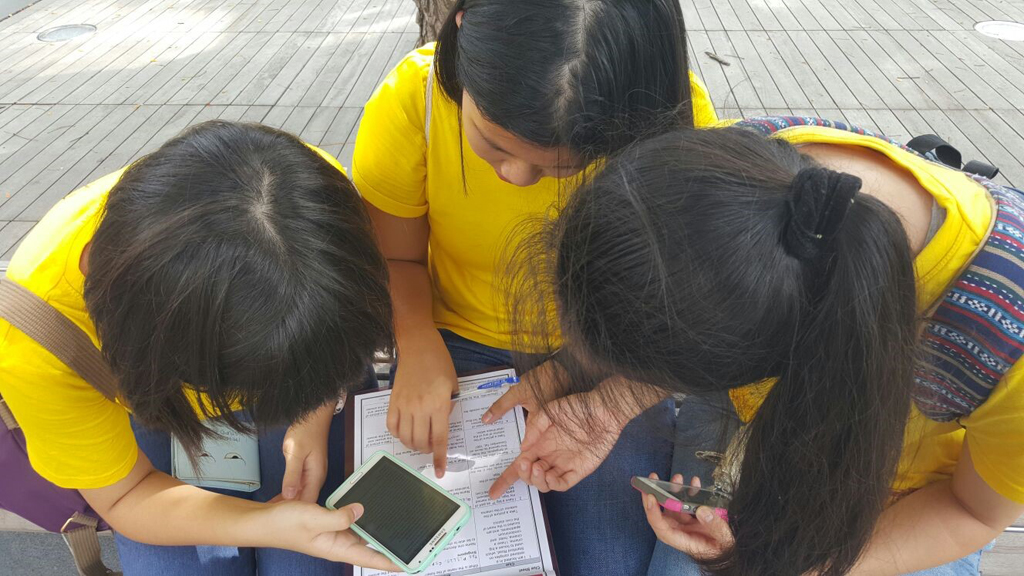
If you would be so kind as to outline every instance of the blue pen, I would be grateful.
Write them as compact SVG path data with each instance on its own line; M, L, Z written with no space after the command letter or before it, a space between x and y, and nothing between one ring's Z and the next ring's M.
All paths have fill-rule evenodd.
M484 390L501 388L506 385L511 385L519 383L520 379L516 376L509 376L504 378L489 381L477 386L477 390Z

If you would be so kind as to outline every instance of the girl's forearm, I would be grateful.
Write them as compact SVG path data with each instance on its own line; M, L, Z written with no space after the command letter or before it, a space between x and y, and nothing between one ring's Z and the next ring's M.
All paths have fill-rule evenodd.
M217 494L184 483L162 472L152 470L134 487L104 513L104 517L113 528L128 538L142 543L167 546L184 545L226 545L242 547L276 547L272 537L276 532L271 521L273 505Z
M964 507L954 494L949 480L931 484L909 495L884 511L863 555L850 574L875 576L904 574L946 564L972 554L992 541L1000 532L977 519Z
M391 290L395 316L396 334L399 348L414 342L424 331L435 331L433 319L431 280L426 266L417 262L389 260L388 264L391 282Z

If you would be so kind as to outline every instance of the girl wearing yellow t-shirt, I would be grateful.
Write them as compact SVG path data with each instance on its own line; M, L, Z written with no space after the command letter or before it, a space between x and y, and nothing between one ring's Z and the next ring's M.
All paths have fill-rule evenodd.
M702 422L730 420L717 397L728 392L747 427L736 473L726 464L715 483L733 492L727 522L703 507L695 517L666 513L648 496L643 503L661 542L649 574L700 574L698 562L711 574L819 574L824 575L977 574L979 551L1024 511L1024 368L1020 362L1007 364L987 396L974 402L958 387L968 371L956 372L957 363L929 359L979 352L972 342L1013 342L1020 318L1024 194L934 163L877 135L812 118L765 118L715 130L681 131L653 138L625 151L575 194L549 231L550 271L564 333L563 355L581 366L619 375L602 389L592 390L581 369L560 380L555 395L589 395L563 422L585 426L594 410L620 411L630 397L686 393L677 438L709 443L676 442L675 482L690 481L703 468L694 450L721 450L720 427ZM519 476L542 486L599 458L556 429L543 430L546 419L533 419L539 440L514 463L500 488ZM963 328L950 318L978 313L964 342L931 347ZM992 302L1010 302L1017 312L995 314ZM557 400L548 413L564 414L564 400ZM704 410L687 411L692 400L706 404ZM960 285L979 295L960 299Z
M524 239L523 221L547 215L579 182L573 178L591 164L640 137L672 127L710 124L717 120L704 88L688 74L685 34L680 8L676 0L461 0L456 3L435 44L413 51L391 72L367 104L356 141L352 176L370 211L391 274L399 356L388 420L389 430L408 446L433 455L437 475L445 473L450 399L458 373L509 364L510 337L500 282L503 255ZM593 573L593 566L606 565L608 574L642 573L655 539L640 514L628 508L629 471L667 466L667 461L643 444L632 445L624 436L619 461L602 472L625 476L619 492L598 496L622 505L598 505L581 490L547 500L560 564L566 574ZM606 542L601 555L579 555L583 537ZM664 406L650 419L667 421L668 409ZM633 535L643 528L647 539L638 542Z
M346 528L362 512L358 506L334 512L314 504L343 481L339 458L327 459L329 443L336 454L343 452L343 426L333 415L341 392L364 383L374 351L391 345L392 331L385 262L374 241L370 222L357 193L335 159L287 134L266 127L213 121L191 128L132 165L73 192L47 213L16 252L5 275L47 301L82 329L102 350L118 380L118 403L111 402L31 338L0 319L0 394L23 431L30 463L39 475L62 488L75 489L114 528L125 574L240 575L341 573L343 562L384 568L393 566ZM171 435L196 458L209 430L202 420L215 415L238 431L258 428L261 486L256 492L215 492L184 484L169 475ZM280 493L282 502L266 503Z

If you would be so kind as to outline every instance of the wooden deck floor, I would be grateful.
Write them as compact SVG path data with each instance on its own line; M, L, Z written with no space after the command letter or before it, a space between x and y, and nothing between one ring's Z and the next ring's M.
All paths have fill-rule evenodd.
M187 125L212 118L246 119L284 128L338 156L348 166L361 107L385 72L414 45L417 36L412 0L44 0L0 22L0 260L8 259L20 240L53 203L82 183L118 168L149 151ZM904 140L921 133L936 132L963 150L967 158L985 160L1003 168L1003 181L1024 187L1024 44L989 39L972 30L982 20L1024 21L1023 0L683 0L695 70L705 80L722 117L791 113L846 120ZM985 560L985 575L1024 573L1016 563L1024 552L1024 539L1011 534ZM96 34L61 43L37 42L35 34L52 26L81 23L96 25Z

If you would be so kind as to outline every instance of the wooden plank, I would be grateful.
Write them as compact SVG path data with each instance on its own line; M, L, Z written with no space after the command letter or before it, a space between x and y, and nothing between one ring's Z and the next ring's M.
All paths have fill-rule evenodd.
M947 107L954 109L964 108L969 109L983 108L986 104L959 78L946 67L939 58L929 52L928 48L921 44L918 37L925 37L923 33L918 34L902 31L894 31L890 33L898 45L913 57L921 66L929 78L933 79L934 83L944 88L947 93L954 99L955 104Z
M31 157L25 157L16 165L7 164L7 168L1 172L7 174L0 186L6 193L4 198L0 199L0 220L12 220L37 197L41 190L33 190L30 186L34 178L50 164L53 157L61 155L78 139L86 135L88 131L110 113L112 105L100 106L76 106L63 118L60 126L56 126L44 140L45 147Z
M401 38L401 34L395 33L385 33L375 48L373 54L365 61L365 65L353 84L344 101L343 106L360 108L364 105L378 85L382 77L388 69L388 64L392 58L396 46ZM336 101L331 99L331 92L325 101L329 105Z
M248 110L249 106L242 105L240 106L225 106L218 119L230 121L240 121L240 120Z
M39 133L38 131L54 121L53 115L49 114L50 106L42 106L36 105L31 107L10 121L0 132L0 166L10 156L29 143Z
M747 74L738 57L727 32L723 31L713 31L707 33L712 44L714 53L731 61L732 66L722 67L729 84L729 91L736 106L742 109L751 108L760 108L764 107L756 91L751 79ZM727 96L725 102L731 101Z
M893 112L889 110L868 110L873 124L880 131L887 136L902 143L905 143L918 134L913 134Z
M703 24L703 30L708 31L717 31L724 30L724 26L719 18L715 9L713 0L694 0L695 9L700 15L701 20Z
M1019 68L1013 65L1013 60L1024 60L1024 58L1007 60L1003 55L992 50L990 46L980 40L976 33L964 31L949 33L954 39L969 50L971 55L962 55L970 60L984 62L989 69L988 73L992 75L998 75L1016 86L1024 86L1024 66ZM989 82L1000 82L989 76Z
M862 10L871 15L872 19L876 22L879 28L883 30L895 30L902 29L902 26L886 11L881 8L875 0L848 0L857 4Z
M323 149L333 156L337 157L340 153L342 148L345 144L352 136L354 127L361 114L361 109L357 108L342 108L338 113L325 133L319 147Z
M149 75L145 82L132 82L131 87L138 86L136 90L124 97L124 101L130 103L163 104L185 83L186 70L190 63L213 45L219 33L196 30L185 35L156 58L159 70L155 74ZM122 93L127 92L126 88Z
M334 82L326 92L320 106L344 106L348 97L362 72L367 66L384 35L377 33L352 33L351 36L361 36L360 42L335 78ZM389 57L394 45L392 43L385 58ZM384 63L377 63L378 70Z
M62 48L52 53L49 58L30 68L31 77L14 87L15 81L9 82L1 90L7 93L2 97L16 101L28 101L34 90L55 78L61 81L65 79L64 74L73 74L76 69L92 61L113 43L118 41L123 33L130 30L137 20L145 15L162 0L150 0L135 9L122 20L113 25L102 34L95 34L78 38L60 44Z
M417 47L418 33L411 33L403 32L400 36L398 43L396 45L391 58L382 70L376 84L379 86L385 77L410 53Z
M698 10L695 4L694 0L681 0L680 3L685 25L688 32L705 29Z
M787 27L783 30L820 30L822 27L801 0L783 0L779 2L784 9L788 10L798 22L798 26Z
M978 122L985 131L1002 149L1006 150L1009 157L1013 159L1013 163L1001 164L1002 160L995 160L995 165L1002 170L1002 175L1012 184L1018 184L1024 186L1024 136L1019 132L1024 126L1018 126L1016 130L1013 125L1005 121L1004 117L991 110L977 110L969 112ZM993 149L996 144L992 144Z
M184 104L194 100L196 96L206 90L207 84L216 79L217 75L234 61L236 56L253 38L254 34L240 33L235 34L223 33L219 36L228 42L225 46L216 50L208 50L209 58L198 58L187 67L190 71L182 87L166 100L168 104ZM240 65L236 60L235 65Z
M898 31L890 31L882 33L872 34L871 37L883 52L887 53L897 62L905 75L896 79L901 82L913 82L933 103L932 109L949 109L962 108L960 102L926 69L922 66L896 36L905 37L906 32ZM856 37L854 33L850 33Z
M238 121L244 122L257 123L261 123L266 115L270 110L271 106L249 106Z
M707 32L692 32L688 34L688 39L693 48L691 52L693 60L700 62L701 79L707 87L716 108L731 105L735 106L735 102L730 91L729 82L725 75L724 66L705 54L709 52L714 53L714 48L711 43Z
M810 68L810 72L815 75L828 93L835 104L840 108L857 108L861 106L860 100L850 89L840 74L833 68L833 64L819 49L815 44L811 34L824 34L817 32L791 31L789 35L795 45L799 47L804 60Z
M355 6L363 7L367 4L369 0L338 0L325 15L317 22L313 28L314 31L328 33L348 32L354 22L354 19L346 20L347 15L351 13Z
M63 73L52 77L22 99L31 102L55 102L70 103L68 97L83 85L105 70L112 63L125 55L134 53L143 37L139 35L131 35L123 38L117 45L100 47L94 50L98 54L92 61L80 61Z
M140 100L132 98L137 93L144 92L146 87L162 72L165 65L173 60L187 48L189 43L183 33L168 33L161 36L160 40L138 60L132 68L136 71L106 97L106 102L140 104Z
M105 96L121 85L126 79L126 74L121 73L142 58L147 50L155 44L155 38L144 36L133 36L126 41L132 44L116 58L107 65L89 76L69 93L60 98L62 103L79 104L88 102L93 103L103 103Z
M881 131L875 124L870 114L865 109L845 109L840 111L841 114L848 124L859 127L875 131Z
M3 254L0 259L5 260L10 260L19 245L23 239L34 226L36 222L8 222L0 231L0 251Z
M20 116L34 107L32 105L22 104L16 104L12 105L6 105L0 106L0 143L4 139L3 134L6 126L15 120Z
M354 21L350 31L356 33L370 33L372 25L380 11L384 6L387 0L370 0L363 8L360 12L359 16Z
M278 72L267 82L262 92L257 94L253 97L246 96L242 99L258 105L272 105L277 103L316 52L318 48L325 40L327 34L319 33L307 33L303 32L297 34L294 51ZM245 92L253 92L256 88L247 88Z
M999 111L994 111L1006 124L1013 128L1020 136L1024 137L1024 111L1020 110L997 110ZM1024 154L1018 157L1024 158Z
M250 24L245 31L254 32L277 32L287 21L292 11L292 7L311 1L312 0L272 0L272 2L261 16L262 26L258 22Z
M19 195L22 199L19 206L12 206L12 219L34 221L40 218L61 198L75 188L60 188L55 193L51 192L76 165L99 148L107 146L106 140L111 138L112 134L132 112L132 106L101 105L96 107L95 111L100 111L104 108L110 110L101 120L89 127L84 127L84 133L76 134L69 133L62 137L72 143L64 152L53 152L35 176L21 187ZM80 177L85 176L78 170L75 176ZM18 207L21 211L14 214Z
M839 2L830 2L827 7L820 0L803 0L803 4L819 24L821 30L841 30L843 28L835 15L840 8Z
M855 0L849 0L844 3L844 7L851 20L844 25L844 29L878 30L882 28L869 11Z
M295 135L300 135L316 110L314 107L295 107L281 128L282 130Z
M151 110L145 122L131 133L105 158L93 168L83 180L89 182L124 167L137 157L140 150L156 133L166 126L169 121L182 111L183 107L179 106L151 106L143 105L138 109L147 109Z
M975 58L972 63L967 61L967 57L973 54L968 50L952 50L949 42L956 42L948 32L924 32L915 35L915 39L930 52L930 57L944 64L945 70L959 81L965 91L965 96L970 95L972 102L978 102L978 107L1013 108L1012 101L1023 102L1024 93L1004 81L1001 85L1008 90L1012 90L1018 99L1009 98L1011 95L1002 90L995 89L989 83L989 78L1002 80L999 75L988 71L978 74L976 65L988 68L986 63ZM936 34L941 35L941 40ZM972 108L976 106L965 106Z
M322 143L324 136L338 113L340 109L332 107L318 107L313 113L309 121L305 126L299 135L301 139L308 143L313 144L318 146Z
M281 103L306 106L321 106L335 83L341 81L342 72L353 58L353 54L361 43L365 35L356 33L347 33L336 47L334 53L323 61L323 66L309 84L307 88L298 100L288 99L290 88L282 98ZM327 40L332 40L331 35Z
M851 62L842 49L838 47L832 39L832 35L845 32L832 32L812 31L805 34L813 41L814 45L822 54L832 73L822 77L823 67L816 67L819 78L826 82L826 86L842 83L854 97L859 106L865 108L887 108L887 103L881 98L867 79L863 77L859 68ZM857 108L851 105L844 98L834 97L834 100L845 108Z
M780 30L785 29L785 24L796 24L796 22L791 13L782 5L776 4L779 8L775 11L769 5L768 0L746 0L746 3L760 24L759 30ZM779 18L780 13L785 21L784 25Z
M340 153L337 157L340 164L347 170L349 175L351 175L351 169L354 153L355 139L353 134L352 139L344 145Z
M62 105L56 105L46 109L45 113L38 116L20 130L17 134L25 141L14 149L7 152L0 161L0 175L7 175L13 173L20 166L43 153L51 142L86 112L87 108ZM13 194L15 190L0 189L4 193Z
M276 58L292 37L292 33L274 33L264 32L256 35L255 39L234 59L241 64L237 71L232 71L231 67L224 68L223 75L226 79L218 92L201 92L193 99L192 103L233 104L250 104L255 97L251 94L235 102L252 82L260 83L255 87L257 96L269 81L262 73L267 70L267 75L271 76L284 64ZM291 54L288 50L284 55L284 61ZM206 88L216 87L218 83L211 83Z
M744 32L740 31L726 32L739 59L735 65L741 65L759 99L761 106L768 108L781 108L789 105L777 85L776 75L786 76L787 69L773 71L771 67L766 66L750 35L758 34L761 40L767 39L767 35L762 31Z
M225 104L230 103L230 99L220 102L215 101L219 96L226 91L228 84L253 62L257 68L263 65L258 59L265 48L272 52L279 48L282 39L269 32L252 33L245 33L239 35L248 40L245 45L219 68L215 70L211 70L206 82L194 96L189 100L189 104L197 105L211 103L218 103ZM241 77L243 81L248 79Z
M786 63L807 97L811 104L810 108L837 108L836 104L831 95L819 79L814 70L806 58L797 47L789 33L783 32L767 32L781 57ZM791 107L803 107L798 105L791 105Z
M385 0L372 23L368 27L367 32L374 33L385 33L389 32L401 8L405 4L404 0ZM403 27L405 23L404 19L400 19Z
M743 30L742 25L731 4L728 1L718 0L712 3L715 11L721 24L721 30L727 31L732 30Z
M1024 554L1024 534L1016 533L1005 533L997 538L993 549L982 554L980 566L981 573L985 576L1020 576L1021 558Z
M896 60L893 54L877 42L877 38L891 39L887 32L868 32L852 31L847 33L860 49L869 61L877 67L880 72L903 97L912 109L935 109L937 105L922 86L918 84L915 74L919 69L906 70L902 64L907 62L908 55L900 54L900 61ZM843 42L840 36L837 41L842 48Z
M332 33L326 35L321 43L277 101L279 105L297 106L304 100L311 101L318 98L317 105L322 99L324 94L329 86L328 79L321 74L327 64L333 60L345 39L346 34L340 33ZM314 92L319 92L318 97Z
M870 106L871 108L910 109L911 105L887 74L883 73L875 59L864 52L858 42L845 31L831 33L830 41L834 43L838 49L839 54L846 58L880 100L877 106ZM929 104L930 100L924 99Z
M280 129L284 124L293 111L293 107L283 106L272 106L261 121L263 124L271 127Z
M117 108L130 110L128 117L112 129L89 149L80 159L67 169L59 179L51 185L18 216L24 220L38 220L58 201L66 195L86 183L86 178L99 166L131 135L140 130L158 108L151 106L121 106Z
M1024 174L1024 167L1011 151L1006 147L1014 143L1005 143L995 136L993 130L1004 132L1009 131L993 125L983 125L974 117L970 111L962 110L947 110L946 114L966 136L968 136L983 154L989 163L1008 173ZM965 162L972 159L965 156Z
M739 29L748 31L755 30L764 30L762 23L749 4L747 0L727 0L740 25ZM773 19L769 10L767 15Z

